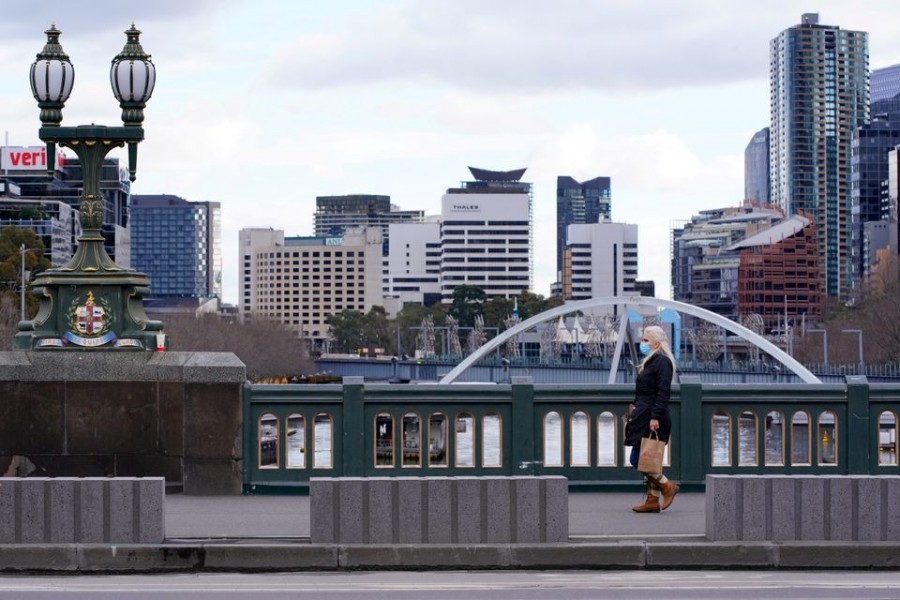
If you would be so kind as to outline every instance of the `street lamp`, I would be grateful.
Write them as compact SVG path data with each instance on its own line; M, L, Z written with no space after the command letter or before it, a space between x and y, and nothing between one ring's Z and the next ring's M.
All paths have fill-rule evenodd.
M20 247L21 261L21 278L20 301L20 320L25 321L25 289L26 285L25 274L25 260L26 248L23 242Z
M864 361L863 348L863 331L860 329L845 329L841 331L844 333L854 333L858 335L858 348L859 370L859 375L864 375L865 365Z
M823 365L826 369L828 366L828 338L826 329L807 329L808 332L819 333L823 333Z
M139 43L140 31L133 25L125 32L127 40L123 50L111 61L110 78L113 92L121 107L123 127L111 127L91 124L73 127L61 127L62 111L71 92L74 80L74 68L59 42L60 32L53 24L46 32L47 42L30 69L31 90L41 111L39 136L47 145L48 173L52 177L55 171L56 146L70 148L77 156L83 169L83 188L79 209L82 232L75 255L65 266L41 272L34 280L34 292L40 299L39 319L21 322L14 343L14 348L26 350L70 348L79 349L103 349L112 348L153 350L158 348L158 336L162 336L162 322L149 320L144 310L142 299L149 291L150 282L145 274L118 266L106 252L102 230L104 220L103 199L100 190L100 173L104 158L114 148L128 146L130 181L136 180L137 144L144 140L143 110L153 91L156 78L155 67Z

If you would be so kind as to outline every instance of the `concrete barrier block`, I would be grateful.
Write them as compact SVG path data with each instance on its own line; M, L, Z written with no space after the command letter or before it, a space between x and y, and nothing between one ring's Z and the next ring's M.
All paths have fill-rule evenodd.
M312 543L317 544L335 543L337 539L337 523L335 519L335 511L337 499L336 494L338 483L334 478L310 478L310 537Z
M338 502L340 518L338 524L338 540L342 543L363 543L365 539L365 520L367 511L364 505L365 497L365 481L361 478L342 478L337 490Z
M394 518L397 536L394 541L403 544L423 543L425 539L424 525L427 508L425 504L426 491L424 478L415 477L401 477L396 479L395 491L396 495L395 501L398 507L397 517Z
M397 542L399 522L397 517L399 513L395 509L395 504L398 500L395 482L388 478L378 477L367 479L367 499L368 513L366 517L366 536L362 541L375 544L388 544ZM339 543L359 543L355 540L352 542L341 538Z
M0 544L10 544L16 542L16 518L18 507L16 497L16 484L6 482L0 477Z
M46 541L53 543L76 543L76 499L79 482L70 480L57 480L51 479L46 482L45 493L48 504Z
M825 481L821 476L798 476L800 483L800 540L826 540Z
M772 476L767 478L771 483L771 498L770 502L771 520L771 535L773 541L789 541L798 539L799 532L800 495L797 490L799 486L796 479L783 476Z
M896 542L900 542L900 510L897 509L897 498L900 498L900 477L891 477L886 479L883 495L881 499L882 509L885 513L884 521L885 525L885 540Z
M164 539L164 506L165 482L163 478L5 478L0 486L0 543L34 544L49 543L161 543Z
M514 508L511 497L512 483L508 477L485 477L483 488L485 517L484 521L485 531L484 535L486 543L509 543L517 541L514 537L513 512Z
M161 478L139 478L134 482L136 499L135 506L139 523L136 537L133 541L137 543L146 543L161 544L165 538L165 480Z
M456 488L456 539L451 540L455 543L468 544L475 544L483 542L482 519L482 514L484 510L484 499L482 494L480 477L458 477L453 480Z
M770 499L770 482L762 478L749 477L741 479L742 508L741 513L735 516L741 520L741 540L758 541L767 539L771 519L769 497Z
M20 488L17 506L17 517L19 521L17 543L29 543L33 544L47 542L45 535L47 525L45 521L46 512L45 505L45 483L48 478L31 478L17 480Z
M716 529L715 524L715 518L716 514L715 510L714 503L718 488L721 484L720 480L714 475L707 475L705 479L705 494L704 498L705 504L704 508L705 526L705 534L708 539L715 540L719 540L719 533Z
M768 475L724 476L709 475L706 481L706 509L707 537L713 541L764 540L790 542L900 542L900 503L895 501L900 494L900 476L842 475ZM729 513L744 514L735 532L729 530ZM741 500L737 505L730 503L730 492L742 486ZM757 521L765 519L766 525L764 535L760 538L761 529ZM760 513L759 504L765 504L766 513ZM763 501L759 497L759 490L765 490Z
M512 478L513 492L516 504L515 509L516 520L515 525L515 539L517 543L537 543L542 542L542 530L546 526L542 519L542 510L540 478L519 476Z
M855 489L857 508L854 514L855 520L855 533L850 539L858 541L881 541L886 539L887 524L886 520L887 504L890 500L886 495L887 479L855 476L851 478ZM896 496L892 502L898 502Z
M84 478L79 480L77 488L77 500L79 507L79 512L76 516L76 522L77 540L81 543L101 543L108 539L105 493L105 478Z
M427 514L426 518L427 528L424 538L425 542L431 544L450 544L455 537L455 525L454 494L455 490L451 479L446 477L429 477L426 481Z
M567 542L569 538L569 514L568 491L568 479L561 476L548 476L542 478L545 483L544 496L546 535L542 541L548 543L560 543Z
M114 543L133 543L135 539L135 531L134 494L133 478L111 478L104 481L108 498L108 539L103 541Z
M449 544L558 543L568 541L568 483L565 477L444 477L314 478L310 480L310 537L313 544Z
M729 476L707 475L706 480L706 535L710 540L719 541L733 541L739 539L740 532L738 528L740 516L740 508L739 504L742 480L738 477Z
M823 478L825 498L824 503L827 512L823 516L826 528L825 539L837 541L849 541L854 539L859 509L856 496L857 488L857 482L853 478L844 476L828 476Z

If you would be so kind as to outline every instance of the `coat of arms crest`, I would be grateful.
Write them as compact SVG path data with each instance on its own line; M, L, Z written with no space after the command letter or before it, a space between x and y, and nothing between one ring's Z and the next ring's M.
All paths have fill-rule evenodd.
M90 289L82 304L77 297L72 302L68 314L69 331L63 336L68 342L83 346L99 346L115 339L115 334L109 331L111 327L111 317L109 304L102 297L98 302Z
M103 329L106 312L102 306L98 306L95 302L93 294L89 291L85 304L75 308L75 316L76 328L79 333L90 336L96 335Z

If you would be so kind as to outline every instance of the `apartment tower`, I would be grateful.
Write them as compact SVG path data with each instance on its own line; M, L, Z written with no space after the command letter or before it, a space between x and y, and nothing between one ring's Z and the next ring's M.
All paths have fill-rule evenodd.
M820 24L818 14L803 14L800 24L783 31L770 42L770 168L772 201L783 208L787 215L802 214L812 220L817 237L817 244L824 257L824 289L827 295L847 300L852 286L850 173L851 143L854 130L869 120L868 55L868 34Z

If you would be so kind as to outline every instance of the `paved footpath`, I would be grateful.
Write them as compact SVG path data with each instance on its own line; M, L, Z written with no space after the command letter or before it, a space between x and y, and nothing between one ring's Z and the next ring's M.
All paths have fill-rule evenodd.
M166 535L168 539L200 539L221 538L270 539L309 538L309 496L188 496L173 494L166 497ZM573 542L586 539L641 539L678 536L705 537L704 493L679 493L670 508L658 514L636 514L629 508L643 499L638 493L604 493L569 493L569 531Z

